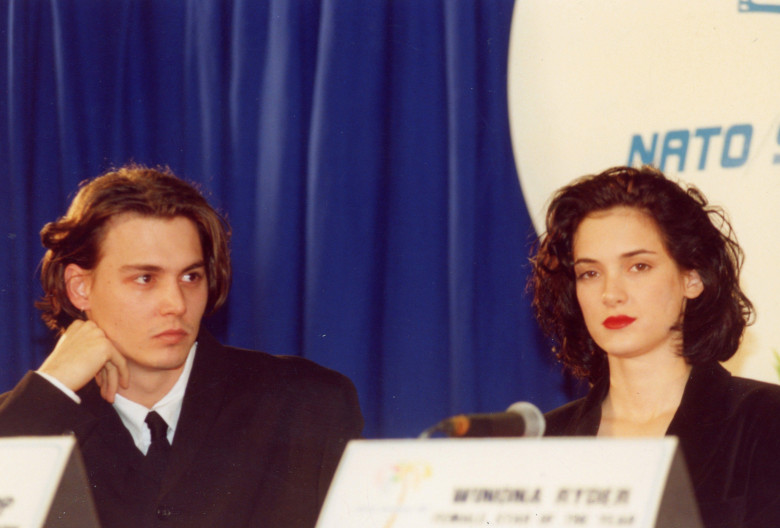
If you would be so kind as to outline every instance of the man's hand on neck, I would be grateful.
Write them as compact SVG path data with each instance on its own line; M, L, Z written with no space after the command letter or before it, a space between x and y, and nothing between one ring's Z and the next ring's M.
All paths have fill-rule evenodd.
M101 396L112 404L118 390L130 387L130 374L126 360L97 325L90 321L75 320L67 329L60 338L54 349L38 370L53 377L74 392L82 388L93 378L100 378Z

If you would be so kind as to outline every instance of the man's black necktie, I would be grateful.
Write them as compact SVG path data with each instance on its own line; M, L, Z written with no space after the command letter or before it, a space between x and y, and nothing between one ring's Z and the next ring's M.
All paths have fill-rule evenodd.
M149 428L151 433L151 442L143 464L144 471L151 476L157 481L161 481L166 468L169 454L171 447L167 438L167 433L168 425L154 410L147 414L145 421Z

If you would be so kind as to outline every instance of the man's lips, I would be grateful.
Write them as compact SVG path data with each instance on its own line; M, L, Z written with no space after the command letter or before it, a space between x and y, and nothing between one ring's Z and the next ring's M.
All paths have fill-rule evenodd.
M172 329L158 333L154 337L166 342L171 343L177 343L182 340L188 335L187 331L180 329Z
M615 316L609 317L603 321L602 325L608 329L620 329L625 327L633 323L637 319L632 317L621 315L619 316Z

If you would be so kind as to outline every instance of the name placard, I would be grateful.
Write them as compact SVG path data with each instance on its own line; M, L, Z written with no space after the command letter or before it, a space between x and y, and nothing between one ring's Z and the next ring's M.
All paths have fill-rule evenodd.
M676 438L658 439L599 439L595 438L378 440L360 440L349 442L325 502L317 528L510 527L619 527L642 528L673 526L700 527L701 523Z
M74 436L57 437L17 437L0 439L0 528L75 527L93 528L99 526Z

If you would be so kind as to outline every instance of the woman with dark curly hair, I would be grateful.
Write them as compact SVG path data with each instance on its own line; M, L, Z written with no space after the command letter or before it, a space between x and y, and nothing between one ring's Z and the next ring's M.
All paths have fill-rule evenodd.
M587 396L546 414L548 436L592 435L618 437L678 435L706 527L780 526L780 386L735 377L719 364L735 354L745 327L753 320L753 306L738 284L743 255L724 213L708 204L702 193L693 187L683 188L653 168L617 167L579 179L554 194L546 216L546 228L533 261L534 308L543 330L555 341L557 358L576 376L587 379L591 386Z

